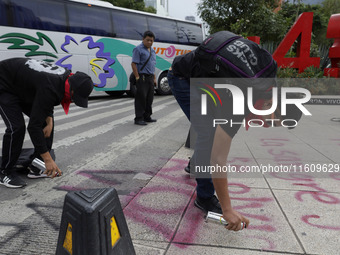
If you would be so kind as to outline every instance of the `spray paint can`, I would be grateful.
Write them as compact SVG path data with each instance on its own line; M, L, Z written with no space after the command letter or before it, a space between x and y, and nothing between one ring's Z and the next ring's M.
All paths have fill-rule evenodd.
M46 169L45 164L44 162L37 158L36 158L32 161L32 165L36 167L41 171L40 173L46 172L45 171Z
M214 212L208 211L206 218L206 222L211 222L226 226L228 225L228 222L224 219L222 214L219 214ZM242 231L245 227L246 229L246 224L243 222L241 222L241 229Z
M36 167L40 170L40 174L45 177L45 176L48 177L46 174L42 174L46 171L45 163L41 160L37 158L36 158L32 161L32 165ZM58 171L55 175L55 176L59 176L59 175Z

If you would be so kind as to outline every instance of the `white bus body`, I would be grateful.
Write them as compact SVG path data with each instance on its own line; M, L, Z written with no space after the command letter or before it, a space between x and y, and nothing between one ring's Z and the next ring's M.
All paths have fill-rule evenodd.
M73 72L82 71L90 75L95 85L95 91L104 91L109 94L118 95L127 92L133 93L133 87L130 87L130 80L133 84L131 62L133 48L141 43L143 33L147 30L154 31L156 38L153 47L157 53L156 66L157 87L156 91L160 94L167 94L171 93L167 85L166 74L175 56L192 51L203 41L202 30L200 24L181 20L162 17L152 14L110 6L112 5L106 2L94 1L84 3L79 1L55 0L0 0L0 60L16 57L27 57L46 60L68 68Z

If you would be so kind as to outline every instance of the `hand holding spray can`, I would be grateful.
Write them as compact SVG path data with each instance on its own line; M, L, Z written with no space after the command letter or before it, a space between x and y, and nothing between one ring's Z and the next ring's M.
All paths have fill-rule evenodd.
M41 160L37 158L36 158L32 161L32 165L39 169L40 170L40 174L43 176L49 177L46 174L42 174L46 171L45 163ZM55 176L59 176L59 175L58 171L55 175Z
M208 211L208 213L206 217L206 221L208 222L212 222L226 226L228 225L228 222L224 219L222 214L215 213L210 211ZM243 222L241 222L241 230L242 230L247 227L245 223Z

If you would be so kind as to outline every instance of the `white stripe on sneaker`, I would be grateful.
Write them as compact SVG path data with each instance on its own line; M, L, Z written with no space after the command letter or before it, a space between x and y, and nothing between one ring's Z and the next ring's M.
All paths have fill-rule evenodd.
M20 188L24 186L24 185L17 184L17 185L9 183L13 180L7 176L5 176L0 183L1 184L2 184L7 187L12 188Z

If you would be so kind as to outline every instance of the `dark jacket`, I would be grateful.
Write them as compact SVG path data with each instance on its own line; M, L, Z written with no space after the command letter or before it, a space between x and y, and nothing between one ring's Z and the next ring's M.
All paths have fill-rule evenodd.
M31 138L33 144L36 150L41 154L48 151L45 140L42 128L48 116L53 116L53 112L54 106L59 105L64 96L65 88L65 82L70 73L70 71L64 68L42 61L25 58L12 58L0 62L0 92L7 92L12 94L18 96L23 113L30 117L27 129Z
M195 51L191 51L191 52L175 57L174 62L173 60L172 66L173 74L178 77L182 77L188 79L196 77L203 77L206 75L205 74L201 72L199 62L195 55Z

